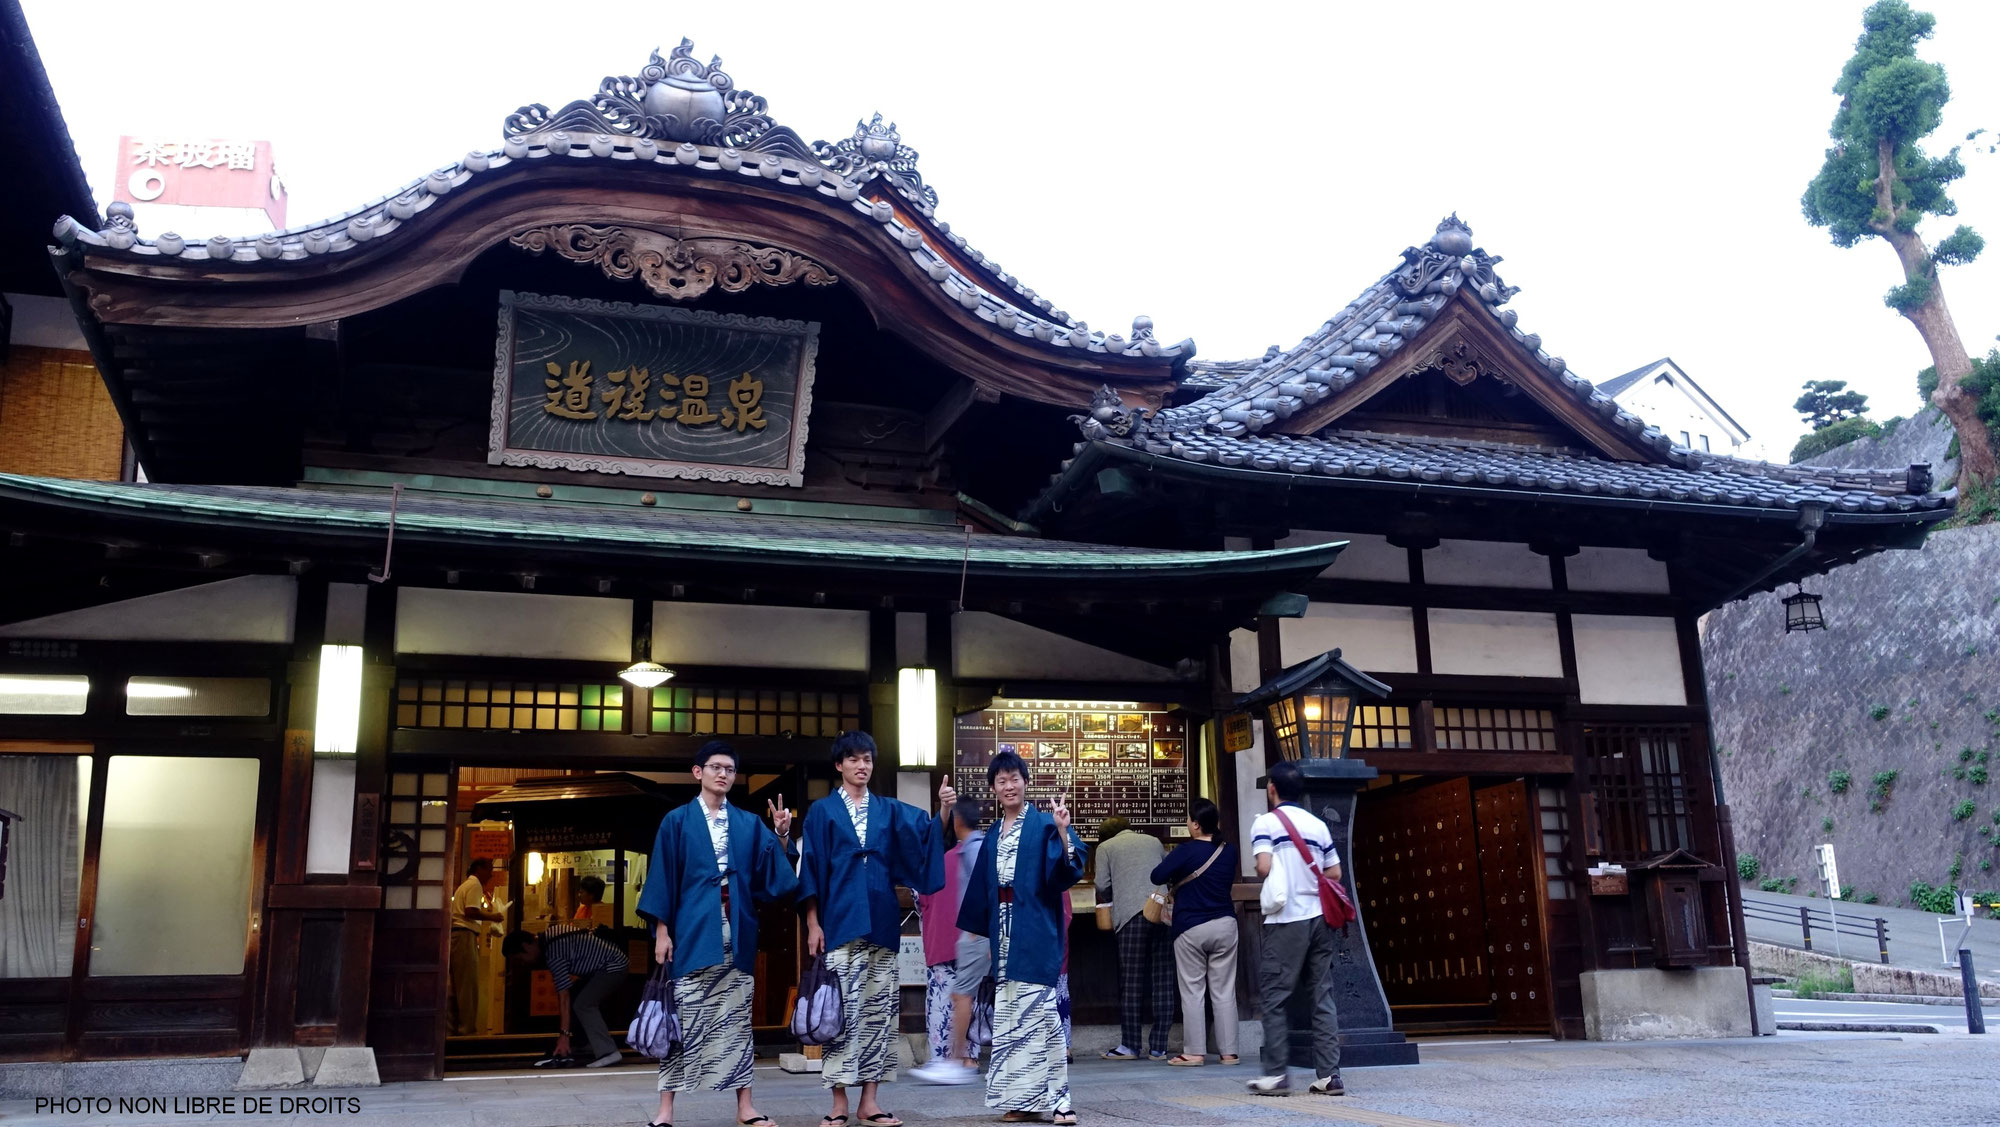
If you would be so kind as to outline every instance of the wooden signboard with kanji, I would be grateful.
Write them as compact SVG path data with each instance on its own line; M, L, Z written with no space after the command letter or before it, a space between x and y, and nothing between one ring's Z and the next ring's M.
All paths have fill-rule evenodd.
M810 322L502 291L501 295L488 463L658 477L797 486L803 482L803 457L820 325Z

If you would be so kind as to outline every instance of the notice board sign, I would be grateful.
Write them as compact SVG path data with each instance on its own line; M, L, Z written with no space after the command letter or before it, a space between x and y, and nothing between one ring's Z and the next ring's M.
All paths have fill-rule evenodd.
M760 484L801 486L819 327L818 323L505 291L501 292L488 458L491 464Z
M1087 841L1096 841L1100 822L1114 815L1125 817L1134 828L1167 839L1186 837L1189 800L1188 722L1185 714L1161 703L1002 700L990 709L958 715L954 727L954 777L969 780L963 793L982 800L982 818L989 823L997 813L991 796L983 791L986 768L994 755L1005 750L1021 757L1028 770L1026 798L1044 808L1058 794L1068 800L1077 833Z
M511 857L513 850L513 832L503 826L499 828L472 828L468 835L468 851L471 860L490 859L504 866Z

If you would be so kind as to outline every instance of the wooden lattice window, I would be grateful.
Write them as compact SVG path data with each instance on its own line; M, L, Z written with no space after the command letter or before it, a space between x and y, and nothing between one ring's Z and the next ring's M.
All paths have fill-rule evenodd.
M1361 705L1356 708L1350 736L1350 746L1357 750L1380 749L1408 749L1413 747L1413 732L1410 707L1401 705Z
M653 691L652 732L700 735L829 738L861 726L861 696L860 692L687 685L661 686Z
M620 732L624 730L625 687L619 683L576 683L471 679L406 678L398 681L396 725L401 728Z
M382 867L383 907L387 909L442 909L454 884L447 865L453 797L448 773L438 772L392 772L383 823Z
M1533 709L1441 706L1434 711L1437 747L1441 750L1476 750L1553 752L1557 750L1556 726L1553 711Z
M1537 787L1536 796L1540 830L1542 837L1544 873L1548 898L1552 900L1573 899L1575 888L1569 850L1569 817L1566 792L1561 787Z
M1687 784L1682 768L1691 730L1685 726L1610 725L1587 727L1583 734L1590 787L1596 796L1605 859L1629 864L1679 847L1701 855L1694 847Z

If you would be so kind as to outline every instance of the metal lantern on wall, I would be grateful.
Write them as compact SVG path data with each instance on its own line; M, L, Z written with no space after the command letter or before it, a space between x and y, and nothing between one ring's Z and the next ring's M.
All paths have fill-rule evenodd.
M1785 610L1785 633L1802 632L1827 629L1820 608L1821 596L1805 592L1798 586L1794 595L1786 597L1782 600Z
M1345 758L1356 710L1362 697L1386 697L1390 687L1346 663L1335 649L1284 670L1238 700L1238 709L1262 708L1277 758L1296 760L1304 758Z

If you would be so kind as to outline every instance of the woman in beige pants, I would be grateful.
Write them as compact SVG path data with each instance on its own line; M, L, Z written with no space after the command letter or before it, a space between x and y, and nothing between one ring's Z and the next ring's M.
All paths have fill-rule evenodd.
M1219 810L1213 801L1198 798L1191 804L1188 825L1191 838L1168 855L1151 873L1153 883L1173 887L1173 944L1184 1027L1184 1050L1168 1062L1179 1067L1204 1065L1207 1051L1205 1004L1213 1003L1216 1043L1220 1064L1240 1064L1237 1039L1238 1019L1235 997L1238 933L1230 891L1237 874L1237 847L1218 839Z

